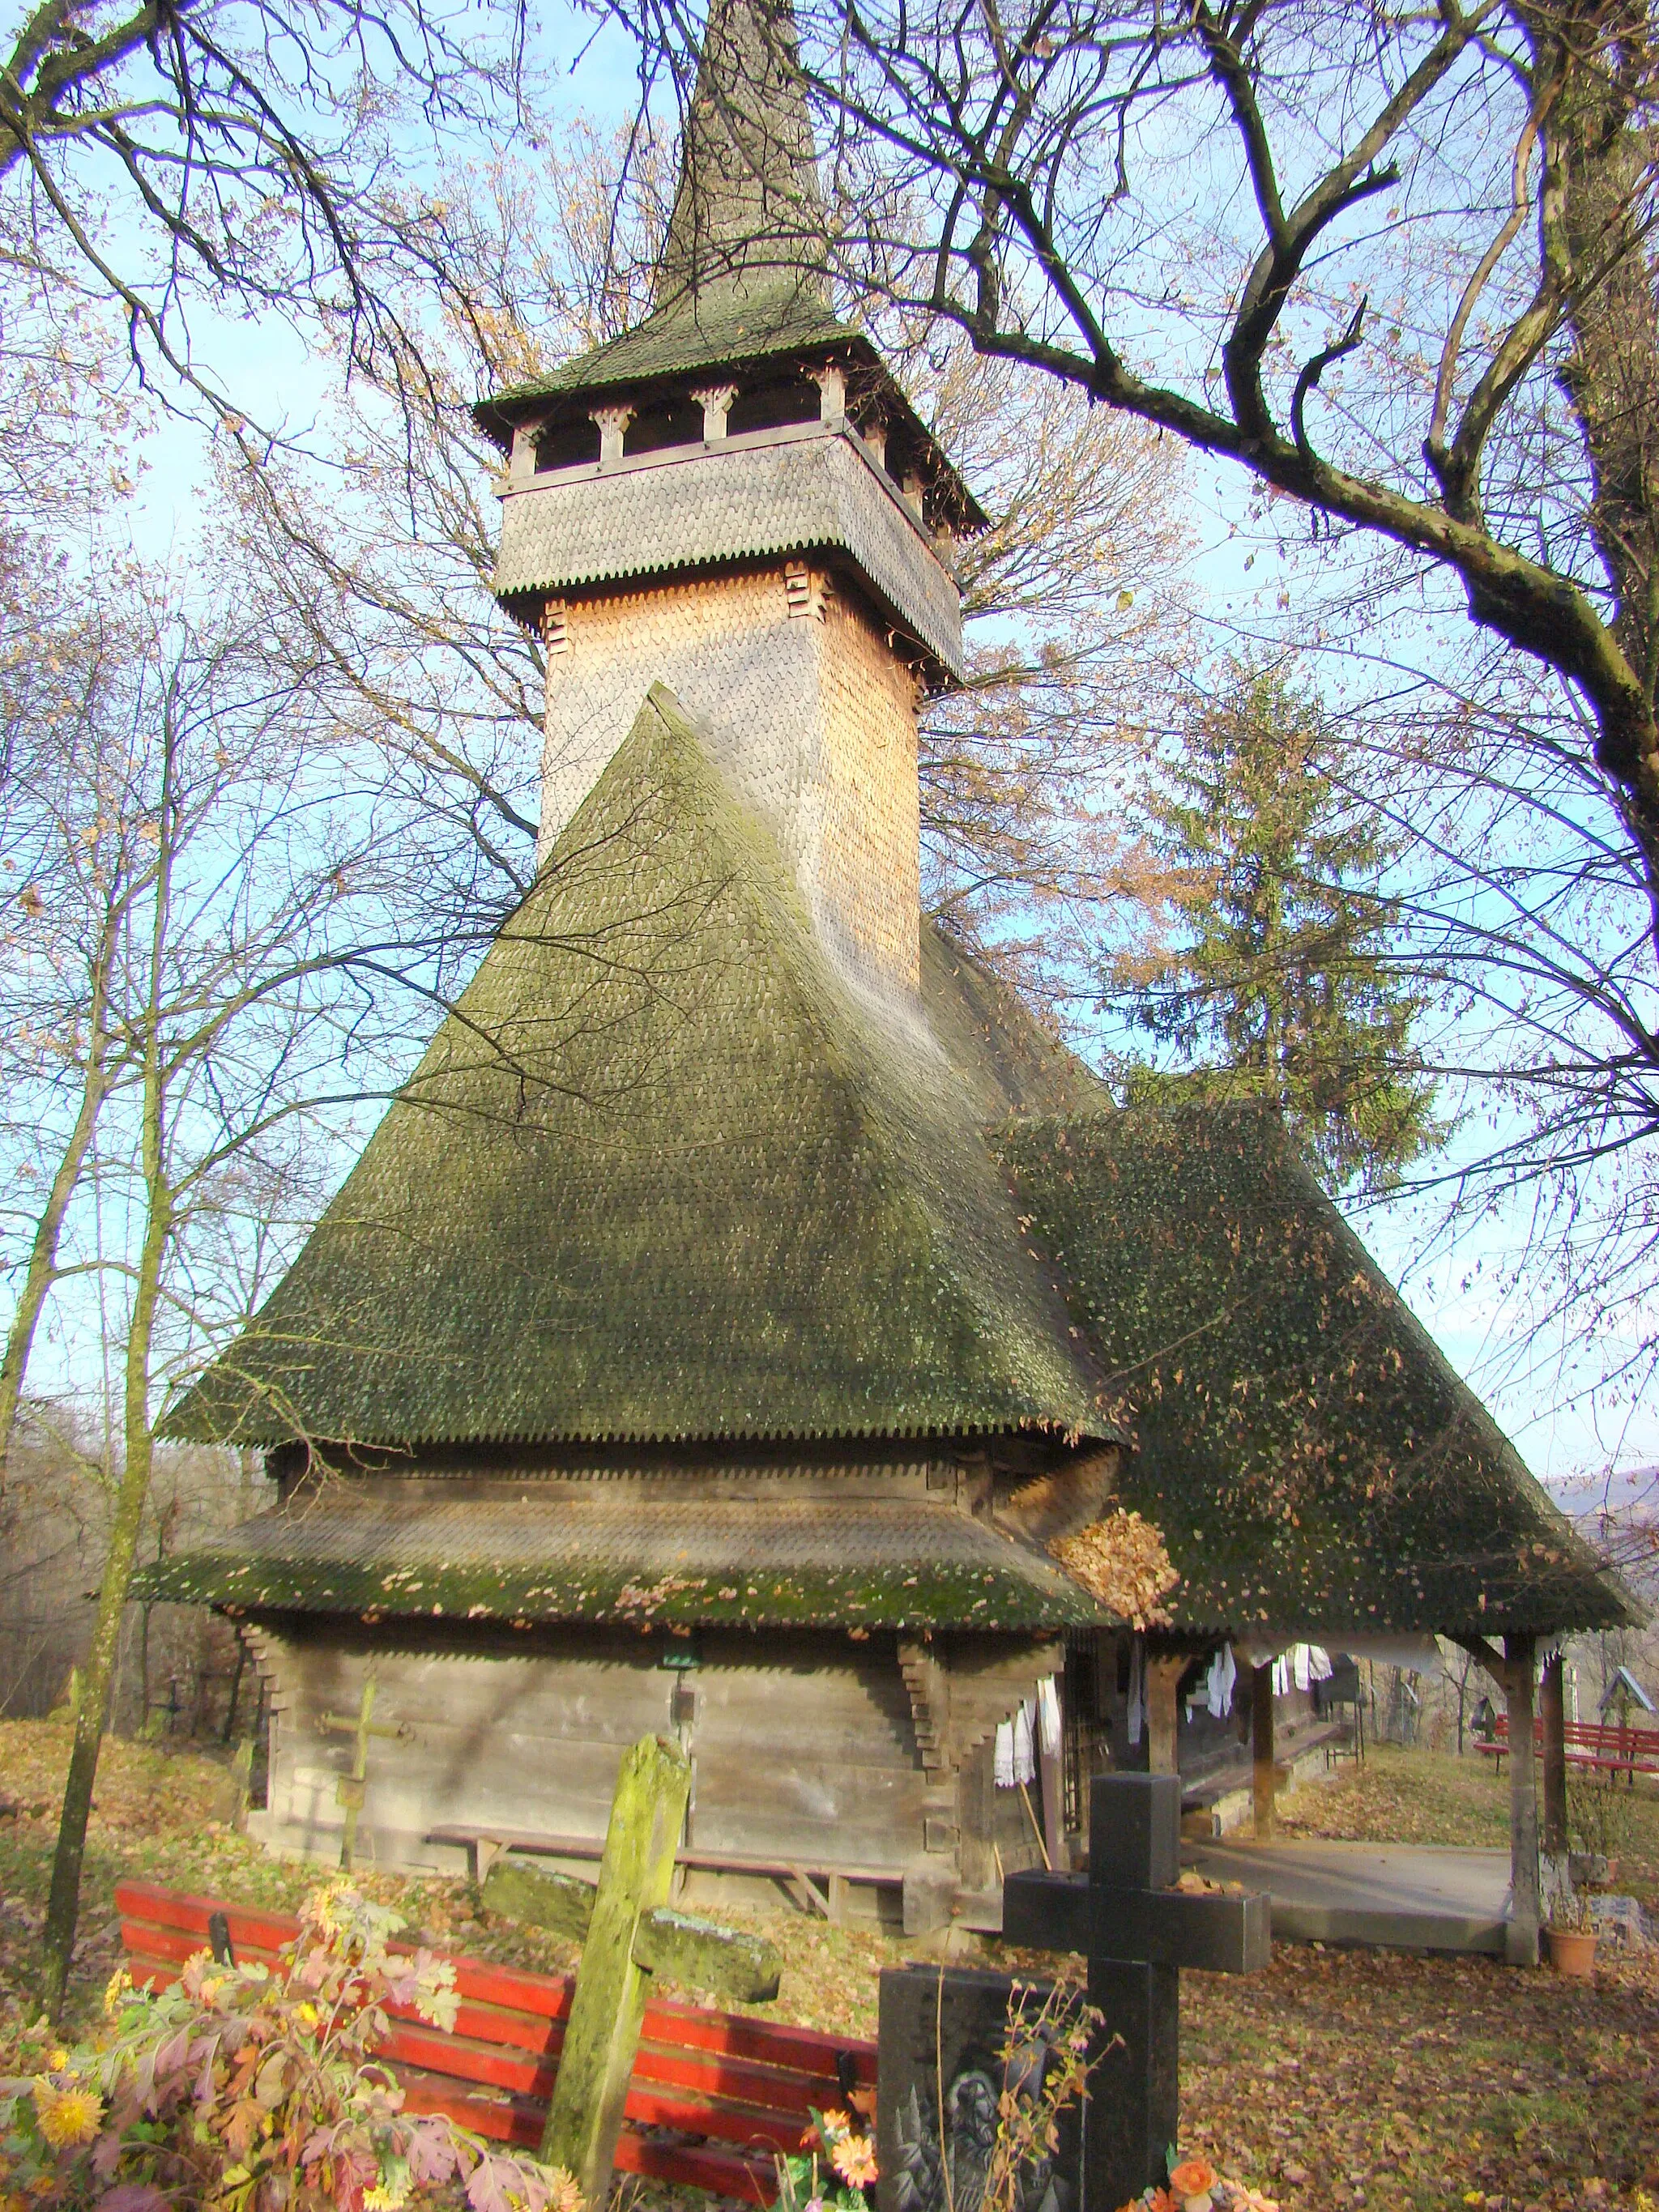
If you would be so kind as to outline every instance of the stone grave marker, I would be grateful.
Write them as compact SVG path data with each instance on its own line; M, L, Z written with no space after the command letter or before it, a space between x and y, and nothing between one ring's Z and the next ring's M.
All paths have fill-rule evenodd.
M878 2212L980 2212L995 2143L1000 2100L1006 2090L1034 2101L1041 2094L1049 2052L1035 2025L1053 1984L975 1968L913 1965L883 1970L879 1984L877 2136ZM1079 2212L1081 2192L1080 2112L1075 2106L1060 2113L1057 2153L1029 2161L1018 2178L1018 2212ZM1017 2005L1026 2029L1009 2051L1012 2008Z
M1242 1974L1267 1966L1271 1954L1269 1900L1266 1894L1179 1890L1180 1778L1176 1774L1099 1774L1091 1782L1090 1858L1087 1875L1021 1871L1004 1885L1004 1941L1032 1948L1081 1952L1088 1960L1087 1999L1103 2014L1097 2057L1090 2074L1084 2129L1084 2202L1087 2212L1114 2212L1164 2177L1166 2153L1176 2141L1178 2119L1178 1973L1182 1966Z

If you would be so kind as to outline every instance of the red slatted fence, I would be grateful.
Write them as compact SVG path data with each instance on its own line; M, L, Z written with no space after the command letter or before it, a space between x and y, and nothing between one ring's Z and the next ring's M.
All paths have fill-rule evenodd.
M1569 1765L1630 1776L1632 1781L1636 1773L1659 1775L1659 1729L1643 1729L1611 1723L1565 1723L1564 1729L1565 1758ZM1498 1714L1491 1736L1477 1735L1471 1739L1477 1752L1501 1759L1509 1750L1507 1714ZM1543 1722L1540 1715L1534 1717L1534 1744L1540 1756L1543 1749Z

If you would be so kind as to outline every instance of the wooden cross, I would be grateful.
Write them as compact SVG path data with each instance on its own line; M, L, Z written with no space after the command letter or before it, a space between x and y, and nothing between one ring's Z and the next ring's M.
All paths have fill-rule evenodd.
M744 2002L767 2002L777 1996L781 1960L765 1938L723 1929L673 1911L666 1904L690 1793L690 1764L678 1744L650 1735L635 1744L622 1761L597 1886L513 1858L497 1860L482 1888L486 1909L577 1937L584 1945L539 2156L571 2172L590 2206L604 2203L645 2011L648 1977L657 1972Z
M1088 1999L1104 2016L1091 2068L1084 2129L1085 2203L1090 2212L1112 2212L1164 2179L1167 2151L1176 2140L1179 2096L1178 1973L1182 1966L1227 1972L1251 1972L1268 1965L1272 1950L1267 1895L1178 1890L1181 1783L1177 1774L1103 1774L1091 1779L1090 1870L1086 1877L1033 1871L1014 1874L1004 1884L1003 1940L1038 1948L1082 1952L1088 1960Z
M344 1810L345 1817L339 1864L342 1870L349 1871L353 1861L359 1815L365 1802L368 1751L369 1738L405 1739L412 1733L406 1723L393 1727L373 1725L371 1718L377 1693L377 1680L372 1669L365 1677L356 1717L323 1713L316 1722L319 1732L345 1732L356 1735L356 1743L351 1775L340 1778L337 1788L337 1801Z

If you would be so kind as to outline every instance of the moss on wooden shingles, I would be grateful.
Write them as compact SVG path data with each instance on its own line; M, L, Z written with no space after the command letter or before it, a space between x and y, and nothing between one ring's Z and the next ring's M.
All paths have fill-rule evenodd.
M1074 1309L1134 1411L1138 1449L1127 1457L1121 1498L1158 1524L1182 1580L1170 1603L1178 1626L1541 1631L1613 1623L1623 1601L1492 1419L1391 1288L1296 1152L1275 1115L1247 1109L1117 1112L1008 1126L998 1143L1035 1228L1073 1287Z
M490 428L499 410L568 392L643 382L704 368L763 360L769 356L828 348L854 348L872 364L876 359L866 338L836 317L820 292L812 287L782 281L749 296L717 296L698 300L696 310L679 303L653 314L634 329L563 363L546 377L503 389L474 410Z
M1004 1569L918 1565L888 1568L757 1570L736 1575L683 1571L631 1574L614 1565L456 1568L441 1564L397 1570L350 1562L197 1556L143 1569L134 1592L148 1601L215 1605L234 1613L308 1611L362 1615L540 1622L570 1620L672 1625L829 1626L896 1629L945 1626L1030 1631L1101 1625L1108 1618L1082 1589L1062 1589Z
M860 1009L828 965L775 843L733 798L670 695L656 687L613 762L561 838L536 888L507 925L286 1278L242 1339L198 1387L168 1425L175 1437L270 1443L300 1434L369 1443L514 1438L908 1434L1036 1426L1110 1434L1103 1401L1054 1288L1026 1246L963 1088L917 1037Z

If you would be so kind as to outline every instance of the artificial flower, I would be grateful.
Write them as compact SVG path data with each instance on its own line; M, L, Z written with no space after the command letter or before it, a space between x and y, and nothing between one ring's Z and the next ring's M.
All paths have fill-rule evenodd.
M836 2170L849 2186L861 2188L875 2183L878 2175L873 2144L869 2136L848 2134L835 2142L831 2149L831 2160Z
M1200 2158L1191 2158L1182 2161L1170 2169L1169 2179L1170 2190L1176 2197L1183 2198L1205 2193L1214 2188L1218 2178L1215 2170L1207 2161Z

